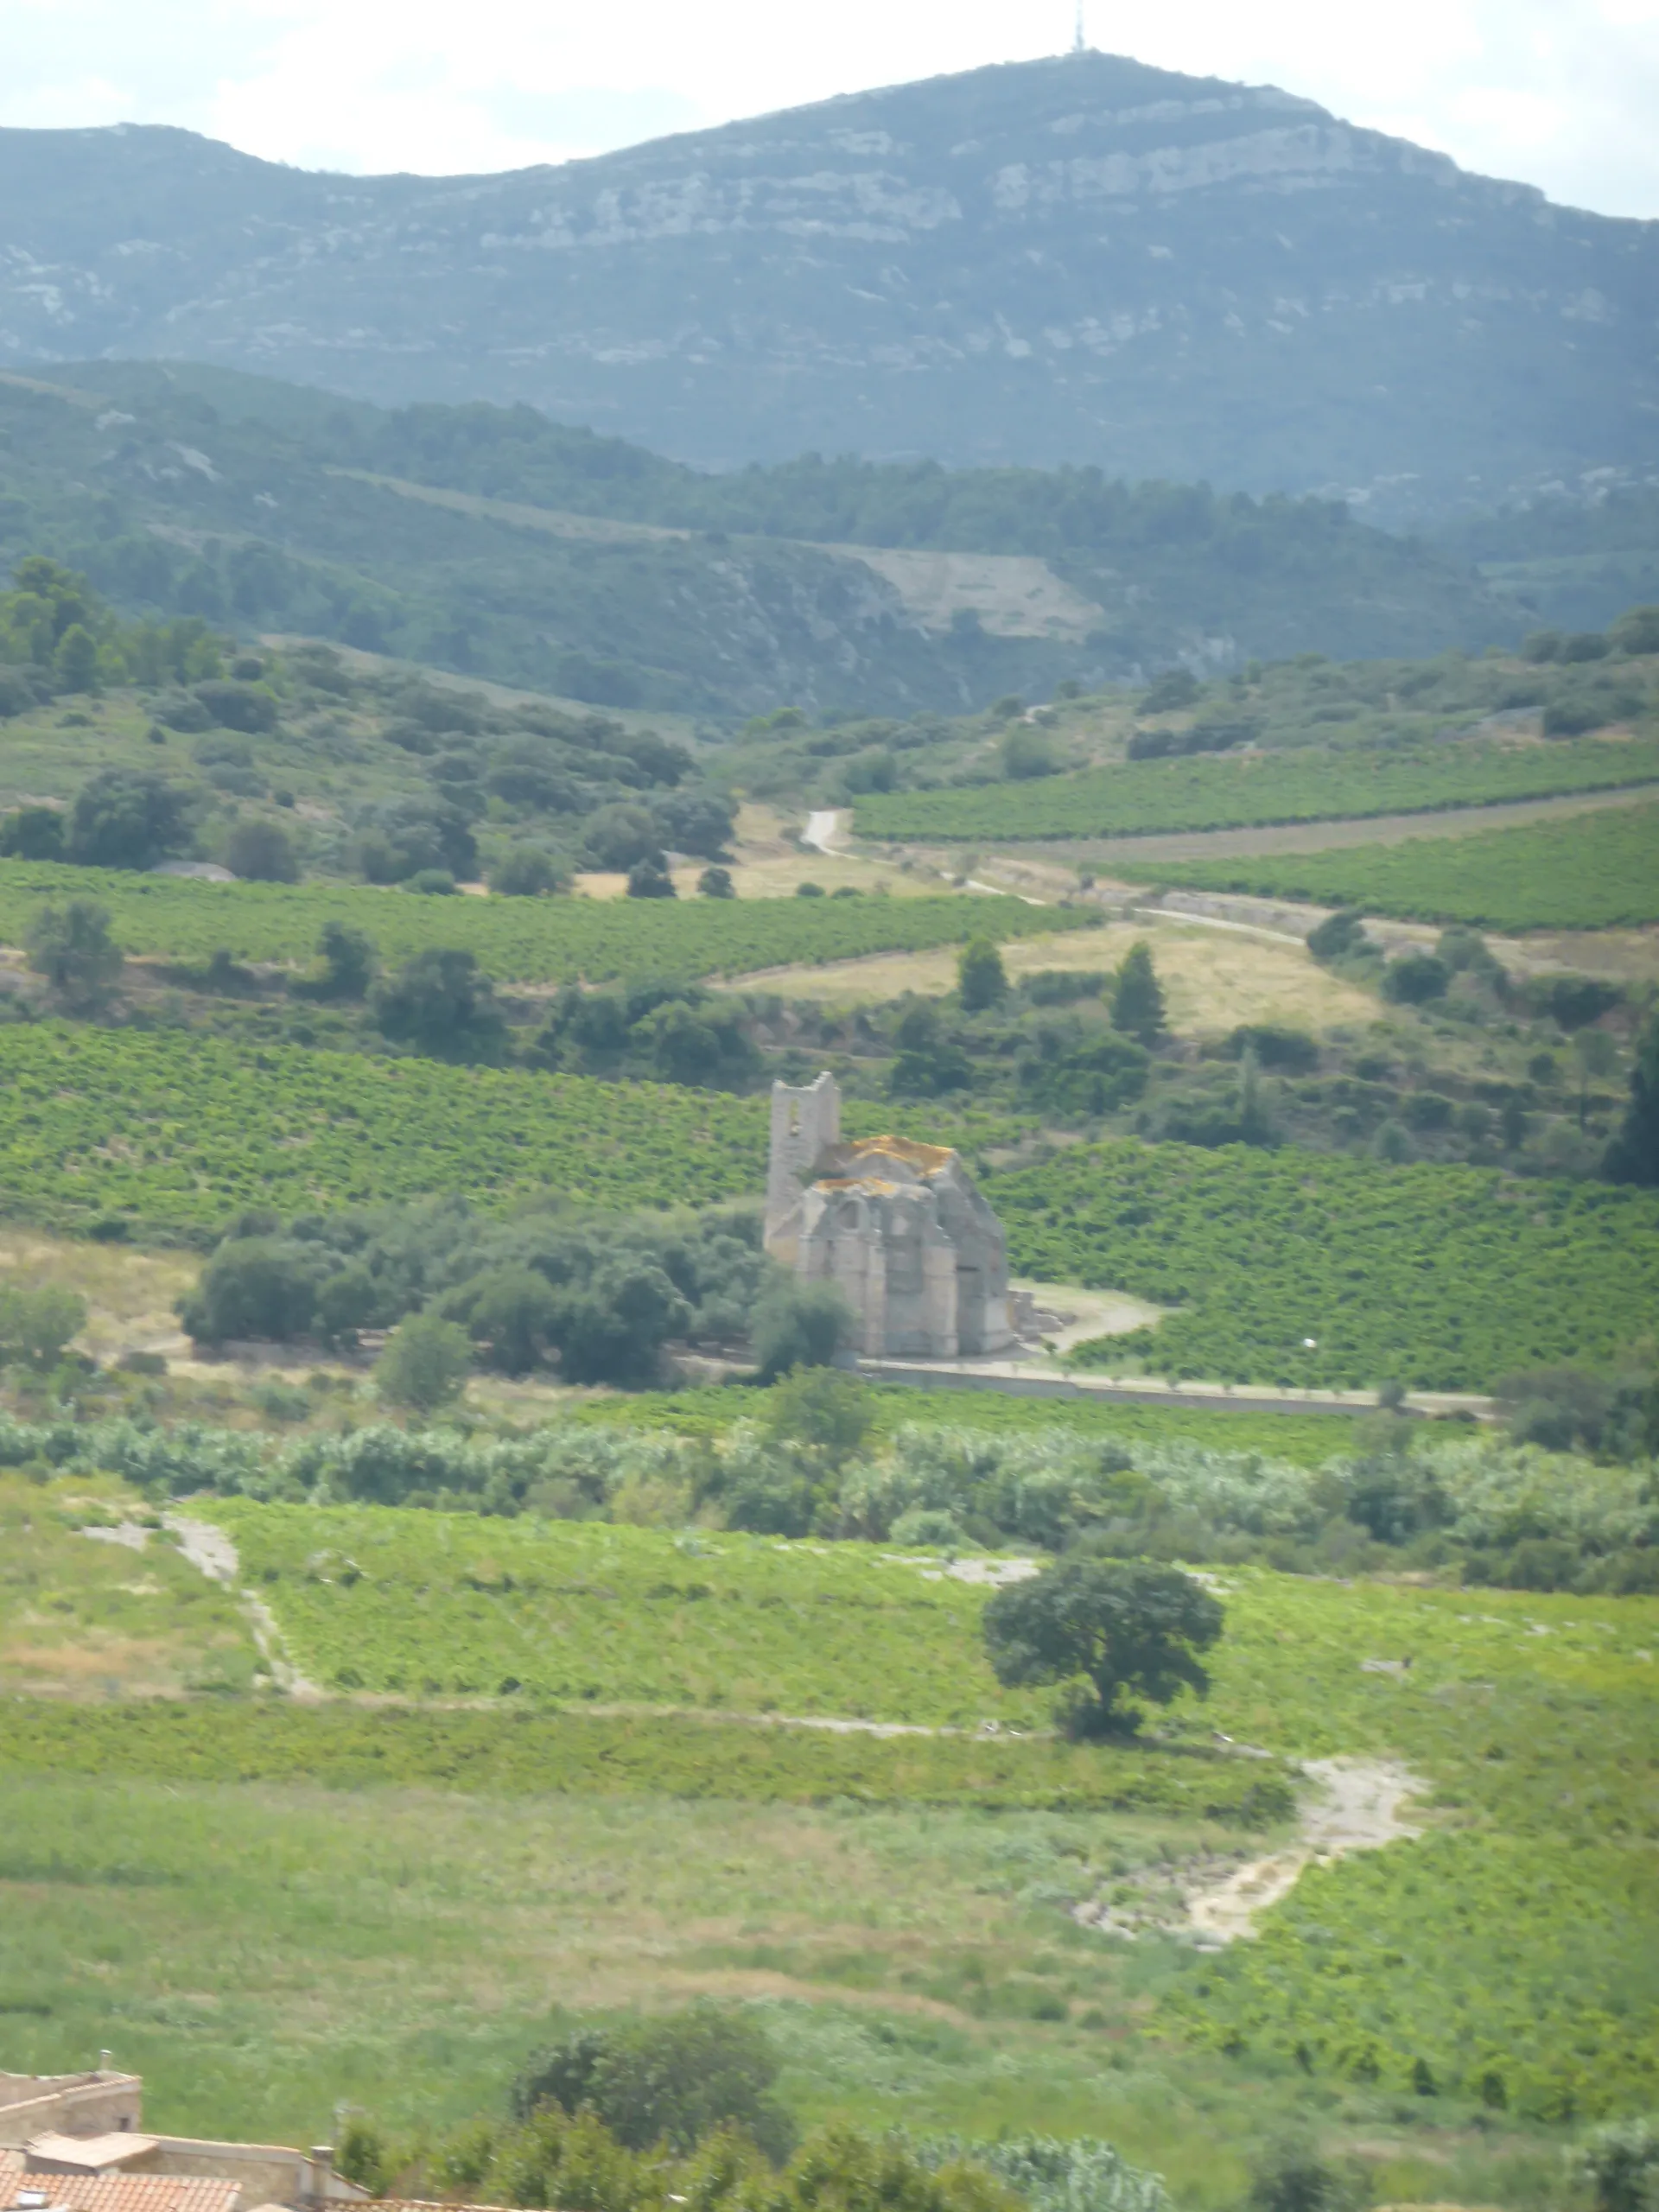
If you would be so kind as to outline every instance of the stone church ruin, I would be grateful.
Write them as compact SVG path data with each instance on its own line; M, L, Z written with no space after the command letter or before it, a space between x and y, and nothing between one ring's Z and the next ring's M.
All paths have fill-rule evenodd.
M840 1090L826 1071L808 1087L772 1084L765 1236L767 1253L806 1280L834 1282L843 1292L857 1321L856 1348L864 1357L944 1359L1005 1352L1016 1344L1016 1316L1010 1296L1004 1230L955 1150L887 1135L844 1141L840 1135Z

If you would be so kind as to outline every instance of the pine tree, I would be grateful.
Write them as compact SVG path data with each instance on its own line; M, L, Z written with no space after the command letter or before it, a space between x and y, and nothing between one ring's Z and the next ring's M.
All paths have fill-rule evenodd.
M982 1011L999 1001L1007 994L1007 983L1006 972L998 948L989 939L976 938L966 944L959 958L958 987L961 1003L965 1013Z
M1151 1046L1165 1032L1166 1027L1164 995L1155 972L1149 947L1143 939L1131 946L1118 971L1112 998L1110 1018L1115 1027L1137 1038L1144 1046Z
M1651 1021L1637 1053L1630 1080L1630 1099L1621 1128L1608 1147L1602 1172L1611 1181L1652 1186L1659 1184L1659 1016Z

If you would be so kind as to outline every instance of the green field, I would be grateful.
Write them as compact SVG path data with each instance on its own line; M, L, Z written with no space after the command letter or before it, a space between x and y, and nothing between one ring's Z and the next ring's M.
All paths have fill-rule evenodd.
M48 1022L0 1029L0 1154L6 1160L5 1211L42 1224L74 1229L115 1216L164 1236L212 1228L252 1205L290 1213L456 1192L486 1208L551 1192L616 1209L706 1203L759 1192L764 1180L766 1101L714 1092L527 1071L459 1067L422 1058L390 1059L274 1044L256 1048L183 1031L118 1031ZM969 1140L1007 1137L1010 1123L970 1114L955 1121ZM893 1117L885 1108L853 1105L846 1119L855 1134L885 1128Z
M884 1560L863 1545L807 1546L733 1533L677 1537L658 1529L525 1519L507 1522L373 1506L318 1509L220 1501L210 1514L235 1540L247 1575L275 1613L300 1672L331 1688L414 1695L517 1694L562 1701L601 1700L749 1713L826 1714L931 1726L1039 1725L1047 1708L1042 1694L1003 1691L975 1646L982 1595L925 1558Z
M1582 741L1517 747L1460 742L1419 751L1284 752L1231 758L1212 755L1135 762L1065 776L949 791L875 795L857 800L854 819L859 835L878 838L998 841L1135 835L1384 815L1633 785L1659 779L1659 743Z
M1411 918L1465 923L1498 930L1600 928L1637 925L1659 920L1659 806L1633 804L1450 839L1427 839L1309 854L1223 861L1157 863L1158 882L1303 899Z
M1202 1405L1134 1404L1095 1398L1036 1398L994 1392L867 1384L873 1441L885 1442L904 1424L962 1427L996 1437L1044 1433L1160 1445L1185 1442L1225 1452L1255 1453L1315 1468L1344 1446L1349 1433L1342 1421L1318 1412L1303 1414L1249 1411ZM688 1437L713 1438L742 1414L766 1414L767 1398L747 1387L719 1387L596 1397L571 1408L570 1418L582 1426L662 1427Z
M335 920L365 931L394 965L431 945L467 949L496 980L524 982L686 981L785 964L823 963L877 952L930 950L982 934L1001 939L1088 926L1096 916L1062 907L1032 907L1011 898L857 896L813 899L656 901L430 897L334 882L227 884L13 860L0 863L0 943L22 944L31 919L46 899L92 896L110 911L112 933L126 951L199 962L224 949L239 960L302 965L313 959L323 925Z
M1370 1387L1391 1376L1424 1387L1480 1389L1514 1368L1565 1359L1604 1363L1636 1344L1659 1310L1659 1195L1599 1185L1513 1181L1495 1171L1127 1141L1071 1151L1042 1166L988 1173L985 1186L1005 1221L1014 1272L1046 1281L1114 1287L1174 1308L1156 1331L1109 1341L1106 1359L1141 1358L1161 1372L1224 1380ZM554 1191L619 1209L699 1203L759 1192L763 1173L766 1102L661 1086L274 1046L256 1051L181 1032L136 1033L42 1023L0 1030L0 1146L8 1161L7 1207L40 1224L73 1228L115 1218L159 1234L200 1234L254 1205L288 1213L454 1192L488 1209ZM1009 1125L969 1116L952 1128L960 1142L995 1143ZM848 1111L853 1132L883 1127L889 1110L868 1104Z
M346 1792L372 1786L425 1787L483 1797L642 1797L809 1805L838 1798L866 1805L973 1806L993 1811L1120 1811L1254 1826L1282 1817L1293 1800L1279 1773L1217 1754L1126 1748L1105 1753L1042 1735L989 1738L922 1733L887 1737L663 1715L438 1710L399 1705L378 1711L343 1703L315 1707L271 1700L214 1706L158 1700L88 1708L19 1699L7 1711L0 1776L31 1772L188 1783L309 1783Z
M764 1103L649 1085L608 1086L587 1078L271 1046L254 1052L184 1032L137 1033L47 1024L0 1032L0 1150L7 1160L7 1206L39 1222L71 1227L119 1213L164 1230L209 1227L255 1204L287 1212L457 1191L488 1205L550 1188L620 1207L716 1199L759 1188L766 1141Z
M1262 1940L1207 1964L1172 1997L1163 2018L1221 2053L1309 2067L1317 2079L1376 2078L1410 2094L1413 2063L1423 2059L1437 2088L1556 2120L1651 2106L1659 2081L1659 1748L1651 1718L1659 1602L1305 1584L1252 1571L1237 1578L1210 1719L1273 1749L1401 1756L1433 1783L1423 1840L1313 1871L1267 1921ZM1362 1670L1363 1659L1408 1657L1403 1680Z
M1068 1151L1045 1166L994 1175L987 1182L1018 1268L1038 1280L1116 1287L1173 1309L1154 1330L1098 1342L1098 1363L1112 1368L1136 1356L1170 1376L1313 1386L1371 1387L1389 1377L1428 1389L1483 1390L1510 1370L1569 1360L1604 1366L1649 1335L1659 1310L1659 1193L1601 1185L1516 1181L1492 1170L1421 1165L1396 1166L1348 1157L1231 1147L1217 1151L1124 1141Z
M1154 1741L1128 1751L1016 1738L850 1737L681 1716L252 1700L8 1704L0 1736L0 1985L16 2064L49 2067L102 2040L151 2076L158 2119L282 2134L343 2094L398 2120L457 2119L494 2101L512 2063L555 2016L715 1993L760 2001L790 2061L785 2085L803 2109L993 2132L1000 2121L1096 2131L1185 2178L1197 2203L1236 2197L1237 2147L1300 2106L1325 2128L1375 2129L1397 2099L1419 2120L1510 2126L1650 2107L1659 2072L1659 1806L1651 1706L1659 1601L1351 1585L1232 1569L1210 1700L1174 1707ZM563 1525L540 1534L429 1514L263 1508L213 1507L299 1654L355 1651L366 1668L402 1649L453 1685L487 1655L563 1643L602 1701L655 1687L684 1696L767 1678L804 1700L939 1713L983 1678L976 1626L982 1591L928 1582L870 1548L720 1540L690 1555L664 1534ZM1212 1729L1273 1752L1403 1759L1422 1780L1421 1839L1313 1870L1249 1943L1215 1958L1154 1936L1130 1945L1077 1928L1068 1908L1119 1885L1149 1894L1208 1853L1262 1847L1211 1818L1273 1768L1209 1751Z

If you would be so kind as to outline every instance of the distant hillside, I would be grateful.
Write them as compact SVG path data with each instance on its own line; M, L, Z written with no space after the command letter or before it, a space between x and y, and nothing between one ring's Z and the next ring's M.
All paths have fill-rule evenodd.
M0 132L0 359L175 355L315 382L373 401L517 399L705 464L784 459L806 449L971 464L1095 462L1112 474L1357 498L1381 519L1416 521L1520 499L1599 469L1637 477L1659 460L1659 226L1554 207L1529 188L1467 175L1442 156L1345 123L1289 92L1175 74L1093 54L979 71L836 100L568 165L468 180L308 175L175 130Z
M1459 566L1474 563L1487 589L1534 625L1580 632L1600 629L1629 606L1659 602L1659 484L1600 489L1589 501L1557 493L1516 507L1461 520L1436 535L1439 548Z
M528 408L419 406L393 413L227 371L99 362L57 370L47 379L0 376L0 557L46 550L84 570L118 604L263 632L302 632L602 703L740 716L791 702L821 713L970 712L1006 694L1045 698L1065 681L1091 688L1183 662L1202 669L1319 652L1345 658L1421 655L1512 640L1533 619L1439 552L1351 521L1338 505L1106 480L1096 472L975 471L808 461L711 477L623 442L557 426Z

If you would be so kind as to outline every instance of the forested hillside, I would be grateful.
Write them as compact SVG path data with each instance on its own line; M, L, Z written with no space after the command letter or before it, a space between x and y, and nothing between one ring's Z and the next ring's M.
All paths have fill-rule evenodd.
M97 362L31 382L0 379L0 553L46 550L82 569L118 604L259 631L300 632L599 702L734 715L796 703L821 711L963 712L1010 692L1046 696L1064 681L1094 684L1187 658L1427 653L1513 639L1525 621L1462 565L1355 522L1333 502L1220 497L1204 487L1109 481L1096 471L970 470L815 460L715 477L519 408L423 406L392 413L227 372Z

